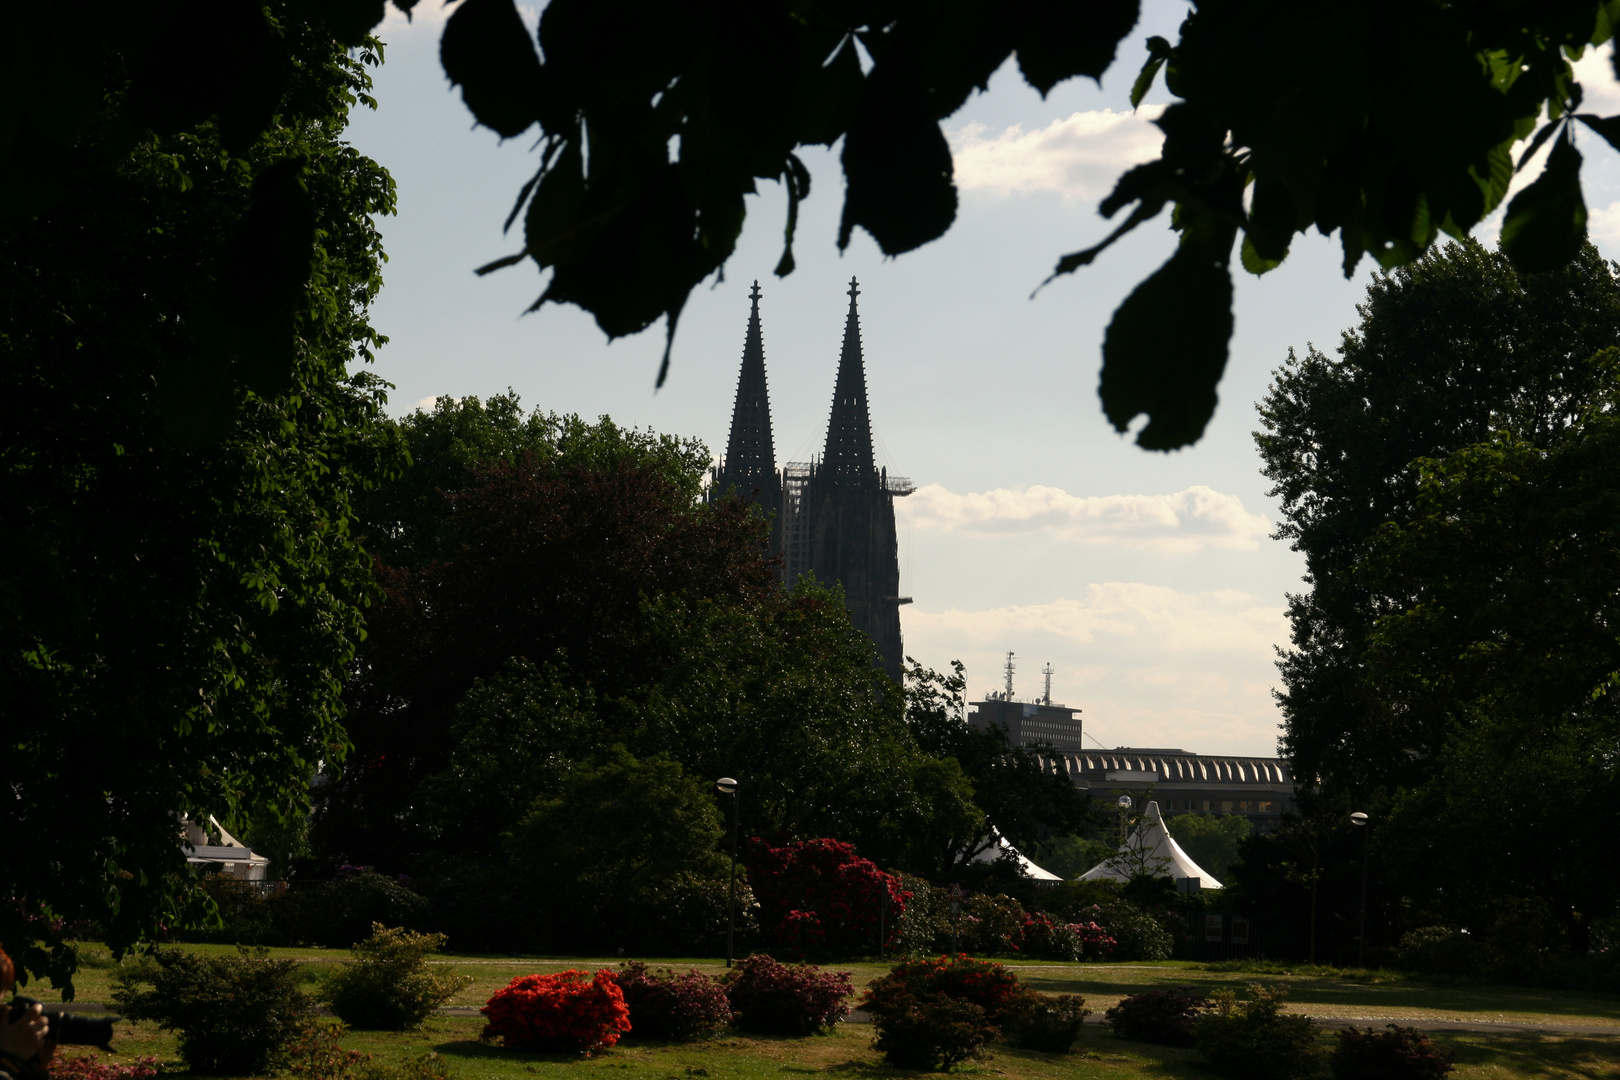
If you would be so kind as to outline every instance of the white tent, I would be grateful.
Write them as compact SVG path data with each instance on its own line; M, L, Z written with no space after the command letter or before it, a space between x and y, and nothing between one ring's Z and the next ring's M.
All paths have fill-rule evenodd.
M261 882L265 880L269 861L267 857L254 852L226 831L213 815L209 815L206 824L181 816L182 846L186 852L187 862L193 866L215 866L220 874L240 880ZM220 839L218 844L210 843L213 837Z
M988 839L994 842L976 854L970 861L978 863L988 863L996 861L1006 853L1020 866L1026 876L1038 882L1050 884L1060 882L1065 879L1036 865L1020 852L997 831L993 829Z
M1116 855L1082 875L1078 880L1102 880L1127 881L1133 873L1138 872L1175 879L1181 889L1183 881L1198 880L1198 888L1218 889L1223 887L1219 881L1196 864L1174 840L1165 826L1156 801L1150 801L1139 824Z

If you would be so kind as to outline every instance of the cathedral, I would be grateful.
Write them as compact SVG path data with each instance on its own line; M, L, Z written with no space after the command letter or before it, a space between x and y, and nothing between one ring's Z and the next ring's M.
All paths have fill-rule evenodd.
M898 682L902 674L902 648L899 607L911 599L899 596L899 566L893 499L913 493L909 480L890 476L875 464L857 306L858 286L852 278L848 294L850 299L824 451L811 462L788 462L779 469L775 457L759 307L760 289L755 282L727 451L712 471L711 498L732 491L757 503L771 521L770 551L781 555L784 586L792 588L797 578L809 572L820 583L841 585L854 625L874 640L884 671Z

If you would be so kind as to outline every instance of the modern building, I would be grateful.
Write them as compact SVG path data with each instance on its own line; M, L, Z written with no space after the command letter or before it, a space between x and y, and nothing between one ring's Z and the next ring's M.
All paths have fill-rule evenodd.
M1060 752L1083 752L1081 710L1044 702L1023 702L993 697L971 705L968 720L971 725L981 728L997 725L1007 728L1010 745L1048 744Z
M810 572L821 583L841 585L854 625L874 640L884 671L897 681L901 678L903 651L898 607L911 601L899 595L898 549L893 500L913 492L910 480L889 477L875 462L857 304L858 284L852 279L848 294L850 298L825 447L820 457L810 462L790 462L777 472L766 379L757 281L751 294L752 305L727 452L712 471L711 498L731 493L756 501L772 520L771 551L782 555L784 584L790 589L799 577Z

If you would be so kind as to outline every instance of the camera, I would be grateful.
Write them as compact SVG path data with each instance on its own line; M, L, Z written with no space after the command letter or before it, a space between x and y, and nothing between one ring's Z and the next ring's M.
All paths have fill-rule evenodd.
M84 1017L65 1011L46 1008L42 1012L48 1023L47 1039L59 1045L90 1046L111 1052L110 1042L113 1035L113 1024L123 1018L115 1016ZM21 996L14 998L10 1006L10 1021L19 1021L30 1006L41 1003L34 999Z

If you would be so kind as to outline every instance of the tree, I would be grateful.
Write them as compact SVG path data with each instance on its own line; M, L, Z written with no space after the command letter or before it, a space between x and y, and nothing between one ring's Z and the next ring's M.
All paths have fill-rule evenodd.
M1139 0L1001 5L914 0L707 2L677 9L651 3L610 7L579 0L549 3L532 43L511 0L465 0L448 19L440 48L444 67L478 121L507 138L540 127L540 164L506 221L523 220L523 247L484 271L529 260L552 273L539 300L580 304L611 337L638 332L663 316L671 340L688 293L730 257L759 180L780 180L788 194L785 250L776 272L790 274L798 207L811 186L797 148L841 143L846 192L839 246L861 226L893 257L943 235L957 213L950 151L939 125L1011 57L1042 95L1068 77L1100 78L1139 16ZM1513 174L1516 141L1551 147L1543 173L1508 206L1502 240L1518 270L1550 272L1574 255L1586 231L1575 121L1606 139L1620 138L1620 120L1584 114L1569 60L1611 39L1616 13L1609 0L1511 7L1476 2L1421 6L1383 0L1348 7L1272 0L1208 0L1191 11L1175 44L1155 36L1131 97L1139 103L1161 71L1176 102L1156 121L1167 137L1159 160L1128 171L1100 207L1105 217L1132 210L1103 244L1062 257L1053 276L1087 265L1117 237L1173 206L1179 250L1120 306L1104 338L1100 393L1106 415L1119 431L1146 412L1139 445L1166 450L1197 441L1213 412L1232 327L1230 261L1240 233L1243 268L1264 274L1286 258L1294 232L1339 233L1347 275L1369 253L1388 269L1413 262L1443 234L1460 239L1502 202ZM33 91L14 98L0 211L46 198L60 170L55 149L106 114L95 57L107 56L130 86L129 107L97 148L116 154L130 126L161 132L215 115L231 150L270 123L290 57L254 0L180 4L160 19L131 19L109 2L35 6L12 35L8 71ZM383 17L382 0L290 0L292 9L351 46ZM273 317L274 298L247 290L238 297L238 323ZM273 213L291 205L283 190L267 184L258 201ZM290 247L309 234L293 228L280 235Z
M1246 817L1236 815L1182 813L1171 819L1173 837L1186 853L1203 869L1224 882L1229 867L1238 860L1240 843L1252 832L1252 824Z
M1417 512L1409 522L1384 525L1360 569L1374 591L1391 598L1374 625L1368 656L1369 677L1379 688L1378 707L1436 735L1432 780L1398 804L1390 841L1415 881L1443 881L1449 915L1483 929L1501 892L1541 899L1562 929L1571 954L1585 956L1593 922L1617 910L1615 760L1620 751L1620 720L1614 693L1620 682L1620 639L1614 607L1620 594L1620 483L1614 477L1620 430L1613 411L1620 394L1615 372L1620 351L1610 347L1590 362L1596 390L1564 437L1543 448L1508 432L1440 459L1421 461ZM1469 868L1493 867L1491 888L1480 888Z
M46 169L54 180L48 199L8 203L0 227L0 384L10 404L0 447L0 546L8 555L0 586L0 750L9 795L0 811L5 877L0 936L25 971L66 981L74 963L65 949L47 950L50 919L95 919L119 953L180 915L189 882L176 823L181 812L288 823L305 813L308 781L321 762L341 759L346 748L340 687L374 589L368 561L352 531L354 495L395 468L398 445L381 419L384 383L349 367L381 343L365 313L380 284L381 246L372 216L392 211L393 185L384 171L341 141L348 107L366 99L374 41L353 57L276 4L263 23L291 64L264 126L247 133L196 116L157 135L128 126L138 104L114 62L88 47L66 62L61 79L104 78L106 108L42 132L43 103L33 99L33 127L8 137L7 155L42 155L6 178L8 198ZM268 322L229 308L236 290L263 291L282 313ZM287 346L283 371L244 344L243 333ZM19 14L29 26L67 11L47 4ZM241 237L268 239L246 263L237 259ZM274 237L307 226L302 245L282 251ZM259 196L273 187L284 214L271 213ZM207 416L191 408L201 398L227 403ZM38 73L57 53L9 70Z
M1282 656L1283 750L1298 774L1369 794L1381 787L1413 786L1430 775L1444 732L1411 713L1381 708L1366 678L1366 654L1373 621L1396 599L1357 571L1382 524L1409 520L1418 512L1419 458L1444 456L1508 430L1531 447L1552 447L1565 438L1604 378L1586 359L1620 340L1620 277L1589 245L1559 271L1525 280L1514 272L1506 257L1470 243L1448 246L1370 284L1358 327L1346 333L1336 359L1311 348L1304 357L1290 356L1259 408L1264 430L1255 437L1285 519L1277 534L1306 556L1308 593L1289 597L1293 649Z

